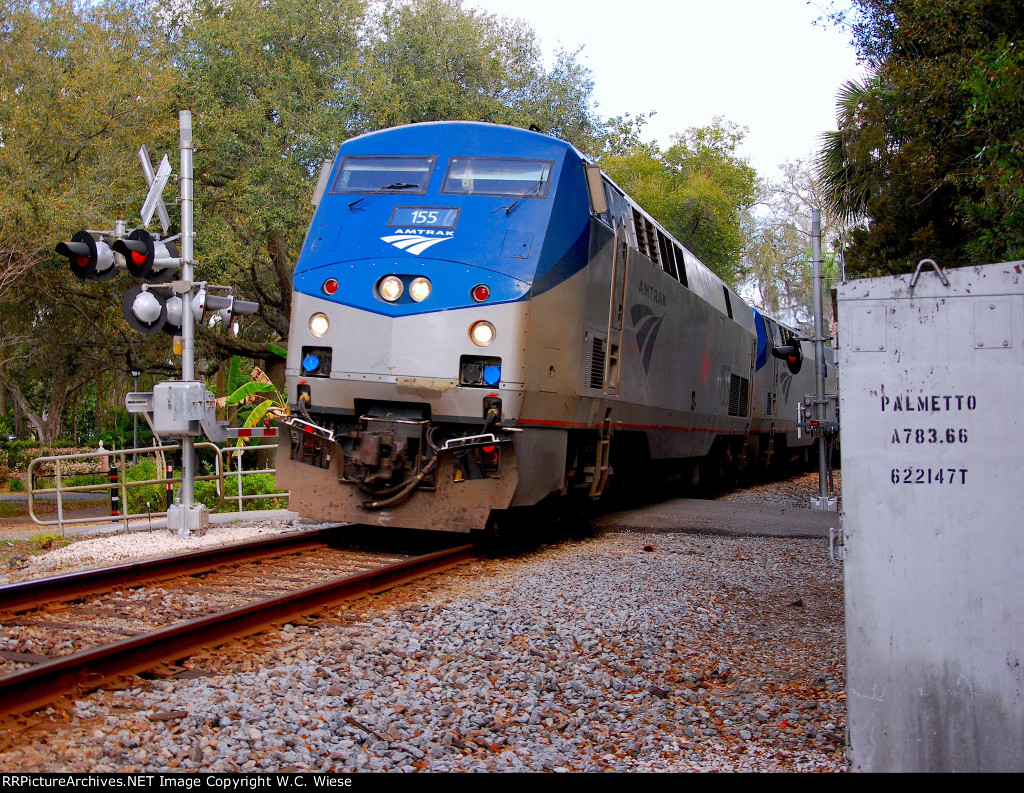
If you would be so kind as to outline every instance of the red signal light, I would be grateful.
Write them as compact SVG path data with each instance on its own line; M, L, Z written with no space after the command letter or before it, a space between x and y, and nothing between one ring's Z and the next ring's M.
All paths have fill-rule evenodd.
M474 287L471 291L471 296L474 301L478 302L482 302L488 299L490 295L490 290L488 286L484 284L481 284Z
M339 287L339 284L337 280L333 278L329 278L322 285L323 292L328 295L334 295L337 291Z

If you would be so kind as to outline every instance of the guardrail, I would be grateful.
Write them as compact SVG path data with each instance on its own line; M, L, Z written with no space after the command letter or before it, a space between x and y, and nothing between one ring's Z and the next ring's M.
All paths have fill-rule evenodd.
M129 521L166 516L166 508L133 513L128 512L128 491L133 488L156 485L167 488L168 495L182 481L182 477L173 475L164 466L157 464L157 470L166 474L159 478L126 482L126 474L131 466L128 460L147 455L159 458L181 450L181 445L169 445L40 457L31 462L27 471L29 516L39 526L59 526L62 535L65 525L103 522L105 517L65 518L65 496L74 493L105 494L111 501L110 521L123 523L126 532ZM242 461L245 452L254 450L272 454L276 451L276 444L220 447L212 442L194 443L195 450L206 449L214 451L215 473L194 476L195 482L212 481L216 483L216 503L208 509L212 512L219 510L225 502L237 502L238 511L243 511L244 502L257 499L288 498L288 493L244 494L243 477L258 473L276 473L276 468L244 468ZM67 472L68 463L96 459L98 467L106 463L107 469L96 473L109 476L106 484L67 485L66 480L81 475ZM56 497L57 519L44 519L37 514L36 507L46 495ZM226 475L234 478L235 495L225 496L225 469L230 468L228 456L236 457L236 469ZM36 482L52 480L53 487L37 487Z
M251 468L245 471L243 465L244 452L262 452L274 454L277 448L277 443L269 444L250 445L225 447L220 450L224 461L224 479L233 478L236 495L226 495L226 487L222 500L230 502L237 502L237 511L242 512L245 501L261 499L288 498L288 492L268 494L243 494L243 477L247 475L258 474L276 474L276 467L270 468ZM229 457L234 457L236 461L235 470L231 470Z

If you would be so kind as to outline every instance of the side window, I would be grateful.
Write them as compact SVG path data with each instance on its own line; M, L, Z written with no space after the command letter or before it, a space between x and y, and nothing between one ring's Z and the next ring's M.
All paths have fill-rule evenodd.
M666 273L678 280L675 263L674 251L674 247L669 239L659 230L657 233L662 266Z
M675 256L679 280L683 285L689 288L689 282L686 270L685 261L685 257L682 248L675 244Z

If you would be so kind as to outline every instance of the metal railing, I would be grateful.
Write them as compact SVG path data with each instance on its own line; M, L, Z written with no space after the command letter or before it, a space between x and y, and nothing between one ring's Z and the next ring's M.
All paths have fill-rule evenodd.
M156 466L165 473L160 478L134 481L125 481L131 459L148 454L155 458L182 451L180 444L117 450L103 450L97 452L39 457L30 463L27 474L29 515L36 524L43 526L58 526L63 535L64 525L106 522L123 523L126 532L129 521L166 516L166 508L133 513L128 512L128 491L133 488L156 485L166 488L169 493L182 482L182 477L169 474L163 466ZM243 476L259 473L277 473L275 468L251 468L244 471L241 460L245 451L258 450L271 453L277 450L276 444L222 448L212 443L194 443L195 450L206 449L214 451L215 473L194 476L196 482L211 481L216 483L216 502L209 510L216 513L226 501L236 501L241 512L245 501L256 499L287 498L289 493L243 494ZM105 496L120 507L112 515L72 518L66 517L65 495L74 493L90 493ZM108 475L108 483L69 485L65 481L83 474L68 472L69 463L95 459L98 468L106 465L107 470L98 470L95 475ZM227 455L236 456L237 470L229 474L235 477L236 496L225 496L225 468L229 467ZM54 496L56 504L57 519L44 519L37 514L36 506L47 496ZM37 482L51 481L53 487L36 487Z
M276 467L243 469L243 462L244 452L268 452L272 454L276 452L277 443L269 444L249 445L225 447L220 450L224 459L222 468L225 472L224 478L233 478L236 495L226 495L226 486L222 501L237 502L237 511L241 513L244 509L244 502L259 499L265 499L288 498L289 492L277 492L269 494L243 494L243 477L247 475L260 474L274 474L276 482ZM232 471L229 457L235 457L236 465Z

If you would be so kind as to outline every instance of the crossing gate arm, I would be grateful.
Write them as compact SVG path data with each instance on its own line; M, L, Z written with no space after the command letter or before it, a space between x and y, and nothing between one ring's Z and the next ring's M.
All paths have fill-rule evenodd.
M275 437L279 436L277 427L234 428L228 427L227 432L227 438L252 438Z

